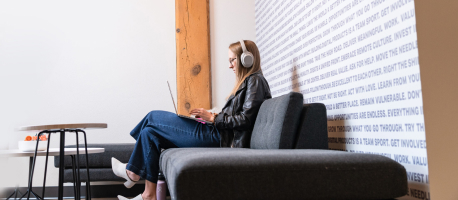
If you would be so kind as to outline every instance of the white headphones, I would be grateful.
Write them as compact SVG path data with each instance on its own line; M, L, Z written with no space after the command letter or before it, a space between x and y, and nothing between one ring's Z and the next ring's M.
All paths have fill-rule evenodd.
M245 68L249 68L252 67L254 60L253 54L246 49L245 45L243 40L240 40L240 43L242 47L243 51L242 55L241 56L241 63Z

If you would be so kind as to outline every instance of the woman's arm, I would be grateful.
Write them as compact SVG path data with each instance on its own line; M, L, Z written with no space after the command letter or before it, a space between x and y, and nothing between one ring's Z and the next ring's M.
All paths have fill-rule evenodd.
M249 78L247 85L247 89L243 105L243 111L234 115L229 115L225 113L221 113L215 117L215 124L218 129L231 129L242 130L251 128L255 121L258 112L261 105L265 99L266 90L266 86L264 82L261 77L253 76Z

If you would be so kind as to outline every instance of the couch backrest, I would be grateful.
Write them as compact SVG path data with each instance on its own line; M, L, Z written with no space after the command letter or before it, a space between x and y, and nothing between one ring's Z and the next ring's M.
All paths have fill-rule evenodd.
M303 106L303 97L302 93L292 92L291 93L270 99L263 102L258 113L250 142L250 148L255 149L290 149L294 148L301 113Z
M324 104L320 103L314 103L312 104L304 104L301 115L300 124L298 129L297 138L295 146L296 149L328 149L328 140L327 123L327 119L326 108Z

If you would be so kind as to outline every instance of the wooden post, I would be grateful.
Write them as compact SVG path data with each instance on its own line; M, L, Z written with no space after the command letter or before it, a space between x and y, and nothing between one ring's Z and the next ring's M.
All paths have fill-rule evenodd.
M191 109L200 108L211 109L212 105L211 90L210 46L209 23L209 0L176 0L176 29L177 73L177 107L179 114L187 115Z

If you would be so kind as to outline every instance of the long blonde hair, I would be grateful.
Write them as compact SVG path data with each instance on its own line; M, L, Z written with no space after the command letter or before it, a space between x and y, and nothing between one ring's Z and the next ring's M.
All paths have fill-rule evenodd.
M229 96L234 95L240 86L248 76L254 73L260 71L262 74L262 70L260 64L260 56L258 48L254 42L249 40L244 40L245 45L247 50L253 54L254 60L252 67L248 68L242 67L244 66L240 63L240 59L243 52L240 42L236 42L231 44L229 48L237 57L236 59L237 63L235 67L236 67L236 82Z

